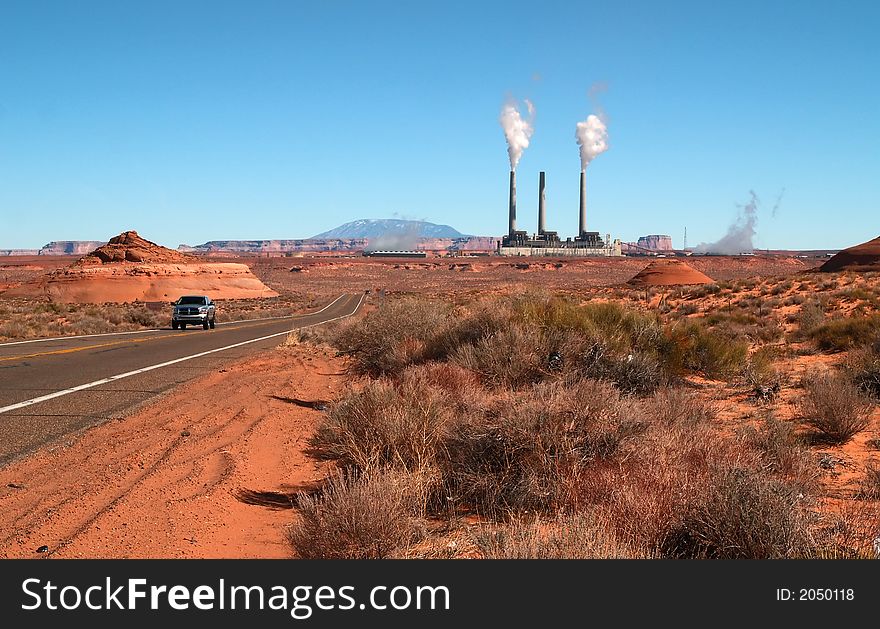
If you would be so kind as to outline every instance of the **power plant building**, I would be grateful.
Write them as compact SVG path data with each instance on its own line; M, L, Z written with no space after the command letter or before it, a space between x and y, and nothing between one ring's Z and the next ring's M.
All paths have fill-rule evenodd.
M539 175L538 220L537 233L531 236L525 231L516 229L516 180L515 171L511 170L509 189L509 218L508 233L498 244L498 254L506 256L584 257L599 256L622 256L621 240L616 239L612 242L609 234L603 240L598 232L587 231L586 216L586 189L585 172L581 170L580 177L579 223L578 237L561 240L557 232L546 230L545 181L545 172L541 171Z

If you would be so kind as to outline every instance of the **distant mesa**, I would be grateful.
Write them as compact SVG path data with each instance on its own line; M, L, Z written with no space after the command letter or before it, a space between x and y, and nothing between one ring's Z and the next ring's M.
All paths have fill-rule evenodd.
M715 282L711 278L680 260L670 259L654 260L627 283L633 286L643 287L658 286L706 284Z
M67 267L56 270L5 292L4 297L42 297L65 303L94 303L148 301L172 301L185 294L206 294L216 299L230 299L274 297L279 294L266 286L252 273L247 265L235 263L203 263L198 258L160 246L141 237L134 231L127 231L117 236Z
M43 246L39 251L37 255L83 255L106 243L102 241L53 241Z
M636 243L638 247L652 251L672 251L673 249L672 238L668 235L647 235L645 236L641 236Z
M373 240L390 237L410 237L414 239L445 239L466 238L466 235L447 225L440 225L424 221L396 219L362 219L349 222L315 236L312 239L347 239L356 238Z
M823 272L833 272L847 270L880 270L880 236L872 240L840 251L821 266L819 270Z
M47 256L56 255L61 256L82 255L91 251L101 245L106 244L102 241L53 241L48 243L39 249L4 249L0 250L0 256Z

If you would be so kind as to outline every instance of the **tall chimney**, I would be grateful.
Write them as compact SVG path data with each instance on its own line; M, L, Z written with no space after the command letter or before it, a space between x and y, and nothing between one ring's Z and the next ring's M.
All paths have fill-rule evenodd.
M546 227L545 191L545 172L540 170L539 177L539 189L538 212L538 235L544 234Z
M510 173L509 198L509 235L512 236L516 230L516 186L515 171L511 170Z
M580 189L579 212L579 235L582 235L586 233L587 226L586 219L586 193L585 170L582 170L580 174Z

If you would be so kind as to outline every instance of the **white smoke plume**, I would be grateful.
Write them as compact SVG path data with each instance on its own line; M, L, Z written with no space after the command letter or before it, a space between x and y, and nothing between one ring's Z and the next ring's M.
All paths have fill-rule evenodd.
M723 255L733 255L745 253L752 253L754 249L753 239L756 233L757 212L760 201L754 191L750 190L751 201L744 205L738 205L740 211L735 222L729 226L726 234L719 240L713 243L702 243L695 248L695 253L703 253Z
M528 114L528 119L523 118L515 101L508 101L502 108L499 119L508 145L508 151L511 170L515 170L524 150L528 147L533 131L534 105L528 100L524 101Z
M606 151L608 147L608 135L606 126L599 116L590 113L586 120L577 123L575 137L580 148L581 170L584 171L589 163L598 155Z

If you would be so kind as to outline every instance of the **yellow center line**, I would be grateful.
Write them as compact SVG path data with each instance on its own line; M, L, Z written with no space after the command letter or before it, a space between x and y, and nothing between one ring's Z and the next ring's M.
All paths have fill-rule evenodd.
M90 345L79 347L63 349L20 355L0 357L0 362L54 355L59 355L112 346L142 343L173 338L180 338L181 333L146 338L130 339ZM233 327L224 327L218 331L250 329L256 327L261 327L278 323L283 320L278 319L271 321L254 323ZM294 320L310 316L309 312L301 315L293 315L290 320ZM58 338L63 341L63 336ZM229 322L230 325L236 322Z

